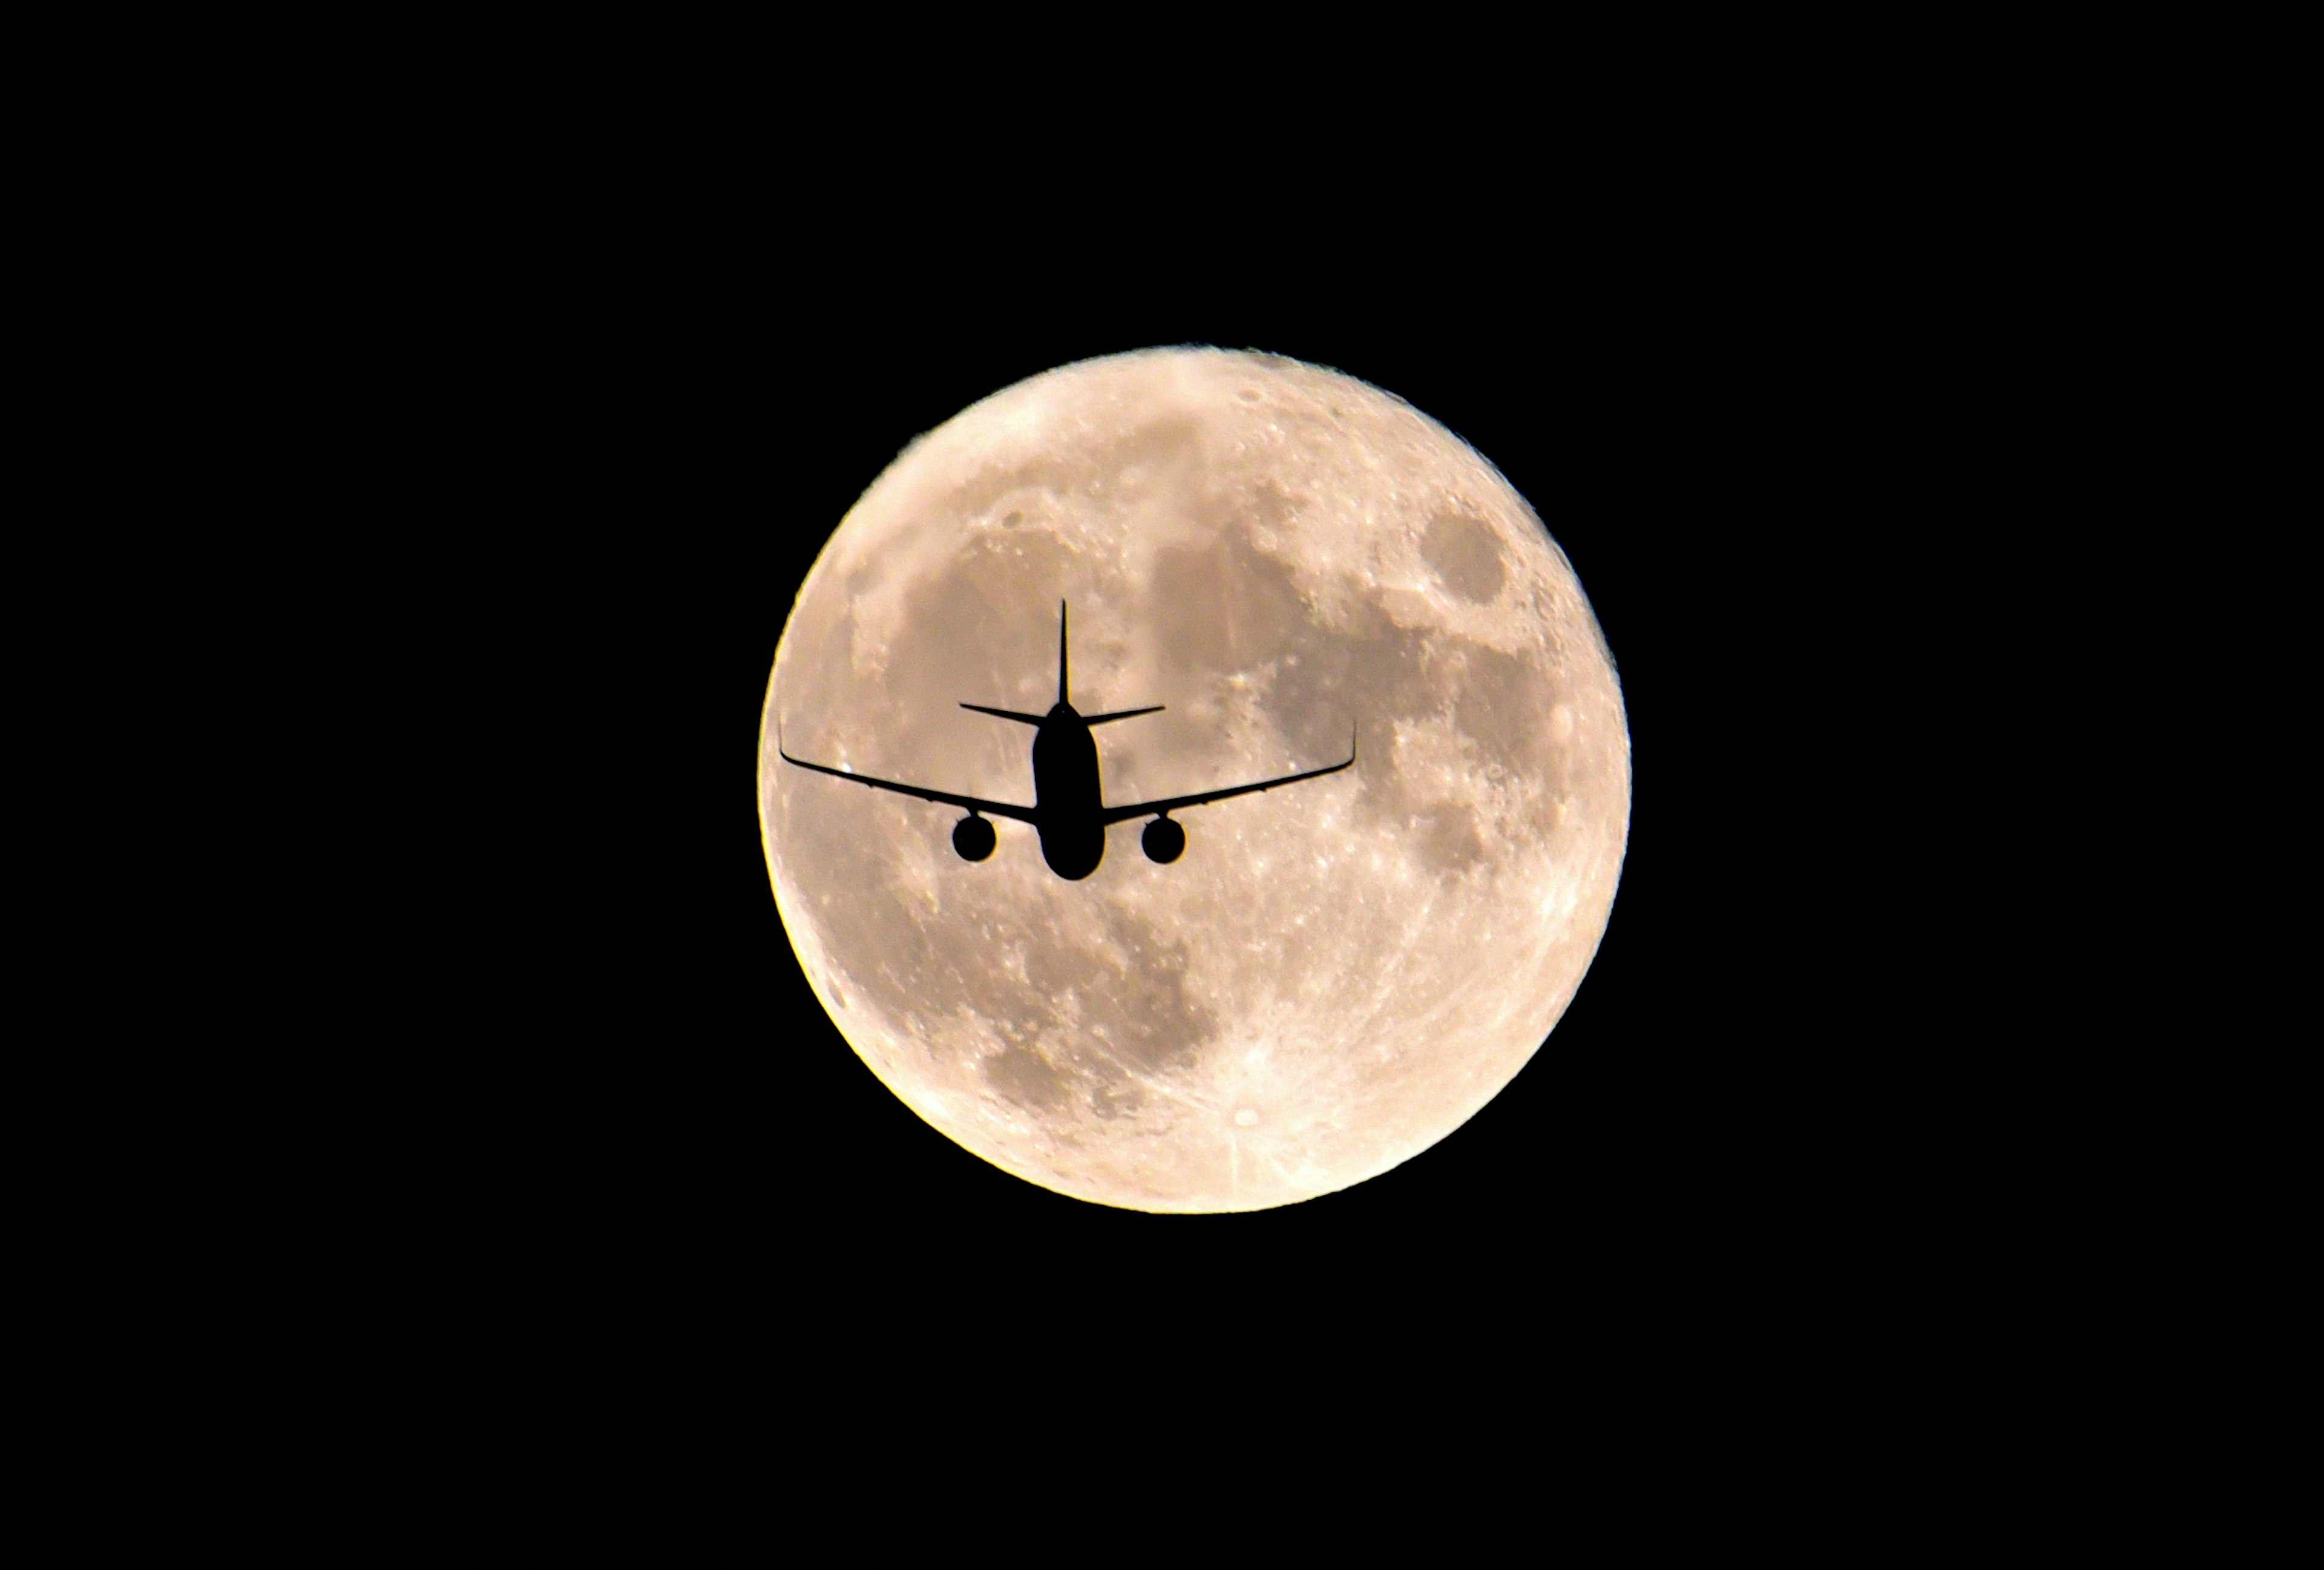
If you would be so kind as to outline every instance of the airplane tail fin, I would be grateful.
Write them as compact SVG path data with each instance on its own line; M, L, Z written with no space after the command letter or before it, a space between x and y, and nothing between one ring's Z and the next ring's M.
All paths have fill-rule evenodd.
M1061 599L1057 701L1060 705L1067 704L1068 673L1069 667L1067 605ZM1162 711L1164 706L1158 705L1087 716L1084 723L1092 726L1116 720ZM1001 717L1020 717L1003 714ZM982 710L989 713L999 713L994 710ZM977 707L973 705L964 705L967 707Z

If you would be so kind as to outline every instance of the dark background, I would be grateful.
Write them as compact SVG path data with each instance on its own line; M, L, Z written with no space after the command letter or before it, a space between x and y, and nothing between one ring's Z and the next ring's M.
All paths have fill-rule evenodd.
M88 1161L126 1219L76 1240L89 1279L119 1259L157 1261L103 1303L122 1344L170 1378L212 1381L197 1421L246 1409L272 1371L288 1417L418 1413L424 1456L570 1430L613 1452L740 1432L735 1464L834 1437L823 1412L852 1410L889 1470L975 1452L995 1405L1033 1414L1046 1443L1106 1456L1126 1426L1089 1414L1174 1409L1250 1434L1252 1477L1323 1425L1391 1461L1440 1440L1464 1399L1582 1444L1699 1440L1724 1471L1821 1392L1834 1455L1950 1407L1985 1444L2038 1393L2143 1392L2122 1302L2053 1289L2104 1251L2147 1260L2152 1224L2210 1224L2189 1199L2132 1193L2121 1152L2166 1161L2170 1122L2121 1109L2194 1088L2188 1051L2141 1057L2090 1024L2090 1002L2147 993L2085 963L2091 888L2061 845L2120 856L2203 758L2130 722L2202 706L2153 633L2218 548L2123 549L2145 512L2179 535L2220 514L2207 492L2162 492L2137 447L2186 445L2181 410L2222 385L2184 372L2225 309L2177 328L2169 188L2213 183L2168 130L2128 149L2098 120L2029 138L1972 91L1902 99L1886 70L1797 94L1709 49L1723 98L1671 77L1660 46L1595 97L1529 78L1429 105L1304 61L1286 79L967 94L917 119L862 60L784 54L784 73L647 100L623 71L561 76L526 48L460 103L414 89L334 119L341 76L318 69L221 133L134 138L88 204L150 215L97 290L32 301L74 347L51 398L107 411L99 448L78 456L85 545L110 567L31 684L115 642L142 653L115 707L136 743L105 900L153 910L160 934L75 998L112 1029L86 1104L127 1150ZM1635 752L1629 855L1600 956L1538 1057L1468 1125L1397 1170L1345 1193L1252 1216L1155 1218L1071 1202L990 1169L924 1126L863 1069L810 996L777 920L752 810L759 708L786 608L833 525L903 445L981 396L1076 358L1193 341L1329 364L1403 396L1472 442L1531 500L1576 567L1620 668ZM2126 705L2105 769L2063 770L2106 702ZM240 1334L223 1357L176 1330L209 1310ZM953 1415L937 1444L896 1399L917 1387ZM847 105L797 108L797 77L827 69ZM2115 920L2173 936L2185 926L2126 896ZM2092 603L2127 605L2126 626L2083 635ZM1794 1468L1821 1509L1823 1457Z
M1768 1335L1849 1338L1957 1288L1942 1261L1992 1200L1988 1164L1954 1121L1982 1061L1936 975L1972 946L1921 896L1959 847L1941 823L1897 805L1926 782L1908 739L1946 718L1923 629L1949 553L1978 546L1970 493L1995 463L1991 409L1954 396L1981 354L1986 263L1876 199L1834 224L1782 182L1682 162L1661 183L1573 184L1501 170L1429 190L1424 208L1490 218L1383 229L1362 189L1334 189L1295 221L1045 226L1036 203L988 209L944 189L865 203L734 176L493 185L440 230L382 237L394 287L365 331L396 391L364 447L378 473L374 560L406 599L360 629L385 648L381 688L427 828L398 827L383 876L414 918L348 1127L390 1124L364 1178L444 1305L511 1303L510 1336L608 1336L762 1366L857 1335L1020 1337L1043 1325L1172 1343L1262 1331L1278 1349L1400 1335L1423 1318L1447 1365L1505 1355L1508 1339L1723 1356ZM1258 348L1335 367L1399 394L1477 446L1534 504L1575 566L1619 666L1635 751L1630 847L1604 945L1570 1010L1533 1062L1470 1123L1397 1170L1342 1194L1249 1216L1152 1217L1066 1200L992 1169L921 1123L863 1067L814 1001L780 928L756 834L754 777L760 705L788 605L833 526L902 446L982 395L1074 359L1176 342Z

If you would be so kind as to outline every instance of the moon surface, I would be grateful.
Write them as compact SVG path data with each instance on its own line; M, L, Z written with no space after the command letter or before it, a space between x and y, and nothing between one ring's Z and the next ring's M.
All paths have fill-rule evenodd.
M1169 348L1093 360L1041 374L982 401L908 447L848 513L805 580L779 642L764 713L757 782L763 844L781 917L811 985L855 1052L919 1116L973 1153L1034 1184L1090 1202L1153 1212L1249 1211L1309 1199L1380 1175L1456 1130L1517 1075L1567 1008L1605 930L1627 843L1629 743L1615 668L1575 574L1531 507L1477 451L1402 401L1337 372L1260 354ZM796 756L956 793L1031 804L1030 729L958 708L963 700L1038 714L1054 701L1058 601L1071 604L1071 700L1084 714L1161 703L1167 711L1096 730L1106 801L1156 799L1338 762L1357 736L1356 766L1326 778L1181 812L1184 856L1158 866L1139 852L1140 819L1113 826L1098 871L1072 883L1047 869L1029 826L1003 820L990 860L964 862L950 840L959 811L785 766L776 734Z

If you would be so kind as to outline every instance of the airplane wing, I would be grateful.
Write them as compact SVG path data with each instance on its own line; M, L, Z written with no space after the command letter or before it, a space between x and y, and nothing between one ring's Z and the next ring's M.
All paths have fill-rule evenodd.
M844 770L797 759L782 750L779 741L779 754L788 763L868 787L897 792L930 801L954 806L975 811L1037 824L1034 808L974 798L885 780Z
M1107 825L1145 816L1156 815L1272 789L1341 771L1351 766L1356 760L1353 734L1349 759L1338 764L1225 789L1131 805L1110 806L1103 808L1102 820Z

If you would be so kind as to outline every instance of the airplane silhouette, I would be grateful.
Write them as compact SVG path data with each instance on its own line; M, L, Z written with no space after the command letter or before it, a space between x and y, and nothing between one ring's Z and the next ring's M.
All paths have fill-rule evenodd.
M1160 864L1176 862L1185 849L1185 830L1168 813L1332 774L1351 766L1356 758L1352 730L1350 757L1339 764L1229 788L1130 805L1107 806L1102 801L1093 726L1163 710L1162 705L1083 716L1067 701L1067 608L1061 601L1057 701L1045 716L965 703L961 707L1036 727L1031 756L1037 805L1026 807L898 783L795 758L783 750L779 732L779 754L788 763L865 786L966 808L969 815L954 826L952 843L960 857L970 862L983 862L995 849L995 831L982 813L1024 821L1037 829L1044 859L1054 873L1069 881L1084 880L1095 871L1102 858L1108 825L1153 815L1140 839L1148 858Z

